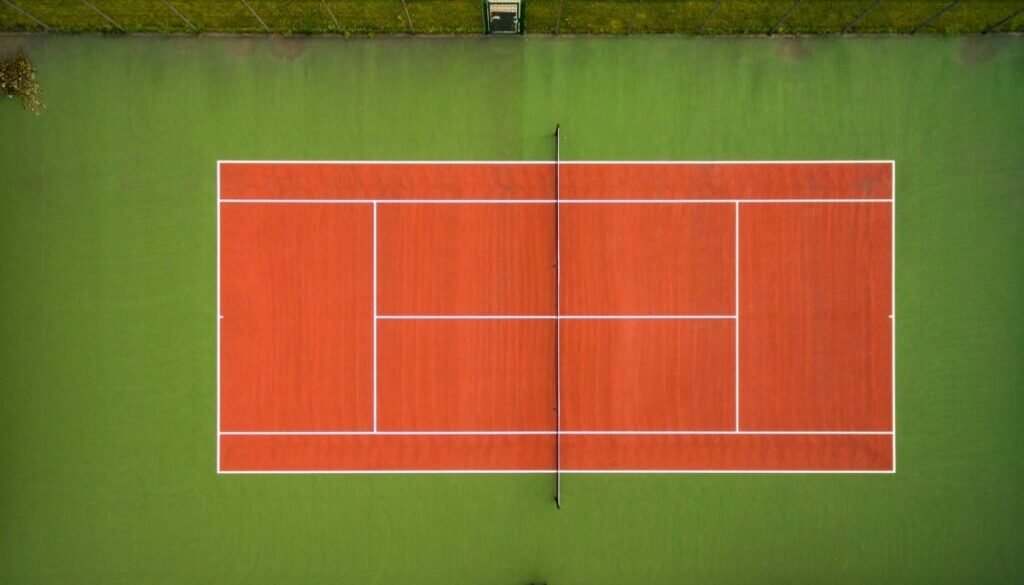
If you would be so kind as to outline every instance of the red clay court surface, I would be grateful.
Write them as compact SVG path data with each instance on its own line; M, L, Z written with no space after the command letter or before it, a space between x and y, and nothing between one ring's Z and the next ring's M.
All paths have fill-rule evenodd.
M219 162L218 171L218 472L555 472L628 472L890 472L895 469L894 364L894 162L567 163L535 162L266 162Z

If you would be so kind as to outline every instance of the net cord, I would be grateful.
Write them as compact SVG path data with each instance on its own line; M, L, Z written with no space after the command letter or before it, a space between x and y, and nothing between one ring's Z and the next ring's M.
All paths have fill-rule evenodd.
M556 508L561 509L561 389L560 356L560 272L561 265L560 260L560 124L556 124L554 135L555 141L556 166L555 171L555 204L554 217L555 249L555 345L554 349L555 363L555 421L556 425L555 450L555 498Z

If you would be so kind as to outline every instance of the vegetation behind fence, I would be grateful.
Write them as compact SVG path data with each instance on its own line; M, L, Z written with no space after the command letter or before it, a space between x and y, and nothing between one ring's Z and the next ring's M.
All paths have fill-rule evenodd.
M527 33L562 34L629 34L652 33L715 34L961 33L1024 32L1024 0L525 0L525 26ZM483 32L483 4L481 0L0 0L0 31L129 33L134 32L180 33L375 34L470 34Z

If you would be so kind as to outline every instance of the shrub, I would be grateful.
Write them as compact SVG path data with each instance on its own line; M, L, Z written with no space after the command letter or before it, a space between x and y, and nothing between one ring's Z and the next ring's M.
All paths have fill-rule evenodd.
M16 97L20 98L24 108L38 115L44 107L42 99L42 90L36 78L35 68L24 54L19 53L12 58L0 58L0 93L11 99Z

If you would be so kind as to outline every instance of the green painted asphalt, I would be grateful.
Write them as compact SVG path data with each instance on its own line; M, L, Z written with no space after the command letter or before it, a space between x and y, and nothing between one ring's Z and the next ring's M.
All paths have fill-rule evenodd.
M0 113L0 583L547 583L551 585L615 583L1014 583L1024 581L1024 457L1024 114L1024 43L1019 37L798 39L600 38L343 39L18 37L0 37L0 53L23 48L37 64L49 109L37 118L4 100ZM530 475L386 476L219 476L215 474L215 165L217 159L549 159L554 122L562 122L564 159L895 159L897 163L897 473L893 475L603 475L564 477L562 511L553 509L551 477Z

